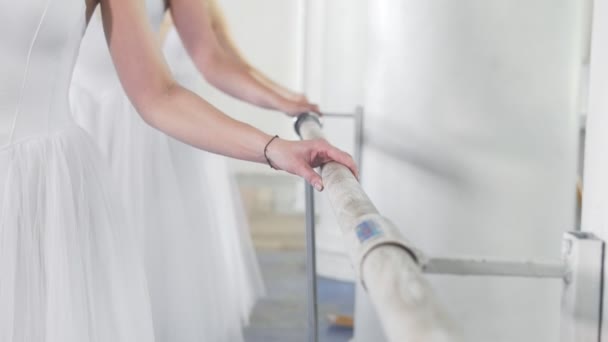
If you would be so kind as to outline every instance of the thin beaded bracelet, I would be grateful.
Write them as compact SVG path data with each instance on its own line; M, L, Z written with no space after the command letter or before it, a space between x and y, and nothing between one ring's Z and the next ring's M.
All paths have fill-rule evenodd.
M269 157L267 156L267 152L269 145L276 139L280 137L277 135L273 136L266 145L264 149L264 156L269 166L273 169L277 170L277 168L273 166L271 161Z

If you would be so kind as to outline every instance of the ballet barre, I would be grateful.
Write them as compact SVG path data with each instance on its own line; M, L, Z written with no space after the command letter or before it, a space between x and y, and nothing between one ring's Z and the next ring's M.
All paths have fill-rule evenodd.
M329 200L337 217L351 261L359 280L367 292L377 312L386 336L390 342L414 341L443 342L463 340L462 333L456 329L436 298L423 273L445 275L511 277L555 279L562 281L561 342L599 341L601 332L602 296L604 242L590 233L576 231L564 233L562 247L562 260L547 260L527 259L517 260L477 257L427 257L406 240L391 221L381 216L349 169L337 163L327 163L320 170ZM318 338L317 290L316 283L314 190L307 184L306 191L307 268L308 294L308 330L309 342L316 342ZM320 118L313 114L302 114L295 121L295 130L302 140L324 138ZM357 125L355 154L360 164L363 135L363 110L359 107L354 115L325 115L329 117L343 118L360 116Z
M398 229L387 219L381 216L363 190L358 181L346 167L337 163L329 163L320 168L325 188L324 192L329 198L343 233L352 264L375 306L389 341L420 341L437 342L462 341L458 333L439 304L419 265L421 258L419 252L401 236ZM317 342L317 323L316 282L314 236L314 193L311 186L307 185L306 195L307 199L307 270L309 298L308 313L308 334L310 342ZM316 115L304 114L299 116L295 124L296 131L303 140L323 138L320 121Z
M357 164L359 168L361 168L362 158L363 143L364 115L364 110L362 106L357 106L353 113L324 112L323 116L327 118L344 119L350 119L354 120L355 133L354 136L354 149L353 158Z

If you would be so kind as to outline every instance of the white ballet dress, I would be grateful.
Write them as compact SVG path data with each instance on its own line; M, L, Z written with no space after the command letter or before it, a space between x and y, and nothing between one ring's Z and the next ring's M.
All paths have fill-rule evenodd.
M70 94L73 115L76 122L92 136L110 165L115 182L119 187L131 221L137 226L145 257L146 273L150 294L156 340L162 342L237 342L243 340L242 330L254 302L264 289L240 198L222 158L193 148L171 138L147 125L136 112L120 85L106 45L99 13L94 13L80 50ZM159 28L165 11L163 0L146 0L147 12L154 30Z
M70 114L69 87L75 60L86 24L84 0L0 1L0 132L0 342L154 342L151 312L141 253L133 227L121 210L120 202L113 190L110 171L99 150L85 131L75 124Z
M202 153L201 158L202 162L201 167L207 183L212 185L215 189L212 202L214 215L217 222L221 222L231 228L224 231L222 235L227 254L226 257L230 262L229 268L231 272L231 293L235 294L236 305L240 308L241 315L244 322L248 323L250 314L257 300L265 294L265 292L251 238L250 230L240 194L232 170L225 157L210 153ZM183 86L202 97L205 98L208 87L187 53L180 38L175 29L171 28L168 32L163 47L164 55L171 69L175 79Z

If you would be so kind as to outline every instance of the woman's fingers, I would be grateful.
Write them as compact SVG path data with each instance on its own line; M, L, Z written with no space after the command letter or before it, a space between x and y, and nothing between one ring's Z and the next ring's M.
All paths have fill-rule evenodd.
M312 142L313 153L310 154L314 156L310 162L310 167L318 167L333 161L346 166L357 179L359 179L359 171L352 157L347 153L333 146L324 140L318 140Z
M330 150L330 157L335 161L339 163L348 167L357 180L359 179L359 171L356 165L356 164L350 155L334 148Z
M296 142L277 139L269 146L268 155L275 167L297 175L303 178L317 190L321 191L325 188L321 176L313 169L333 161L339 163L350 169L354 176L358 179L358 170L354 161L350 155L332 146L326 141L322 139L317 140Z
M325 151L324 155L326 156L327 160L323 161L324 164L330 161L334 161L339 163L349 168L350 170L357 179L359 179L359 172L355 162L351 156L347 153L333 146L326 142L324 142L325 147Z
M308 103L306 106L306 110L303 112L312 112L320 116L322 116L323 115L320 110L318 106L319 105L313 104Z
M318 191L320 192L322 191L324 187L321 176L316 172L309 165L305 165L301 170L300 172L300 176L302 177Z
M319 108L316 104L312 104L307 102L290 102L286 107L281 110L290 116L297 116L303 113L313 112L319 115L322 115Z

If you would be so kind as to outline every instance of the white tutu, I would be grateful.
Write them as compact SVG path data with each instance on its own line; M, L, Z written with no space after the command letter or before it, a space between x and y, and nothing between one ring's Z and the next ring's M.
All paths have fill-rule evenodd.
M132 219L142 229L140 237L144 243L147 277L150 290L155 332L157 341L181 342L186 341L235 342L242 341L242 325L261 289L261 282L242 208L234 201L235 189L231 183L222 159L181 143L151 128L139 117L119 85L114 89L95 95L74 81L71 91L71 101L75 120L93 136L110 162L116 183L120 185L122 196Z
M226 269L230 270L229 277L231 287L230 292L235 294L234 301L240 310L243 321L246 325L254 305L259 298L263 296L265 292L261 274L251 239L251 234L237 185L225 157L205 152L201 156L200 170L206 181L214 190L213 200L211 203L216 222L221 222L222 226L226 227L221 236L227 253L225 257ZM204 98L205 81L188 55L175 29L171 29L167 34L163 50L168 63L176 80L183 86Z
M241 323L247 325L253 308L258 299L264 295L265 291L256 255L252 244L251 235L246 215L236 183L229 170L225 157L207 153L203 158L204 162L201 167L201 174L205 174L205 180L215 190L214 200L211 204L214 214L214 221L224 230L220 236L222 240L224 255L224 263L230 286L226 291L232 294L231 298L241 317Z
M265 292L258 264L252 243L250 231L246 215L238 188L225 157L209 153L202 153L201 158L200 170L208 184L214 188L215 192L213 196L212 210L215 215L215 221L230 228L225 230L222 235L226 253L226 268L232 270L229 275L232 287L231 292L237 295L235 300L241 311L243 321L247 323L252 309L256 302ZM164 46L164 54L176 80L183 86L205 99L204 86L204 80L188 55L175 29L171 29L167 35Z
M73 124L68 124L46 135L29 137L0 149L0 250L0 342L62 342L153 341L148 293L141 263L141 253L134 245L134 235L124 216L114 204L110 186L106 182L109 176L99 152L85 133Z

